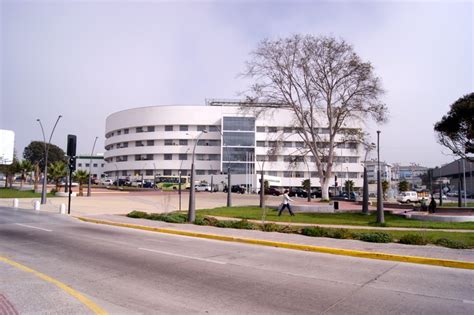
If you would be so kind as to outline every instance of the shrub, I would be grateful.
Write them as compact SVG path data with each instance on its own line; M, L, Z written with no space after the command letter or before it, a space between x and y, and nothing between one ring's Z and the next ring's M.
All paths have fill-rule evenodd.
M327 232L324 228L318 227L304 227L301 232L303 235L317 237L323 237L327 236L328 233Z
M140 211L133 211L129 213L125 216L132 218L148 218L148 213Z
M294 227L287 225L284 226L280 225L279 228L278 232L283 233L298 233L299 229L298 227Z
M428 240L423 236L419 234L405 234L400 238L399 242L403 244L420 245L426 245L428 242Z
M278 224L270 223L266 223L259 226L262 231L269 232L276 232L280 231L280 226Z
M238 221L236 221L232 222L232 228L241 229L255 229L255 224L252 223L245 219L242 220Z
M234 223L233 221L227 220L223 220L221 221L217 221L215 225L216 227L225 228L232 228Z
M353 237L352 233L349 230L345 229L333 229L328 231L328 237L339 239L349 239Z
M468 247L467 245L462 242L453 240L451 240L444 238L439 238L441 239L437 239L434 243L437 245L446 247L450 248L459 249L467 249Z
M185 223L187 220L187 215L183 213L172 212L170 213L154 213L149 215L147 219L153 220L162 221L170 223Z
M357 238L362 241L368 242L381 243L387 243L392 242L392 237L390 234L382 232L369 232L367 233L360 233L356 235L356 239Z

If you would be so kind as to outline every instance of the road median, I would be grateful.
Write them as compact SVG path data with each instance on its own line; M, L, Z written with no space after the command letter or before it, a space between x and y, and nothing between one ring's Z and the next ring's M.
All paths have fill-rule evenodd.
M373 251L366 251L350 249L329 247L278 241L227 235L206 232L192 231L181 229L154 226L148 225L141 225L124 222L85 217L75 217L78 219L85 222L108 225L162 233L192 237L207 239L265 246L312 252L338 255L362 258L411 263L447 267L474 270L474 262L466 261L427 257L422 257L407 255L402 255Z

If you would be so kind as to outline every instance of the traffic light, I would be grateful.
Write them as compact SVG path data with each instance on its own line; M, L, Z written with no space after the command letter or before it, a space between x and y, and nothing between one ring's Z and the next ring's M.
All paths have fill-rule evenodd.
M76 170L76 157L69 157L68 166L70 171L73 172Z
M70 157L72 157L76 155L76 143L77 139L75 135L68 135L67 142L67 155Z

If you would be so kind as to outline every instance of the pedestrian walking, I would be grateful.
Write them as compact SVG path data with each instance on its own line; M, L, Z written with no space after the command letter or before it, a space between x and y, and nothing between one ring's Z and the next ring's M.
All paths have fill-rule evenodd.
M281 209L279 211L278 216L281 216L282 211L286 208L288 208L288 210L291 216L294 216L294 214L291 209L290 202L290 201L293 202L293 200L289 197L288 192L288 190L285 190L283 196L283 200Z

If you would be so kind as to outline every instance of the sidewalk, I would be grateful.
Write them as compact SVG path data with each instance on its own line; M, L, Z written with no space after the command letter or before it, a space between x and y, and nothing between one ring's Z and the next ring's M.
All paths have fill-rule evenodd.
M424 246L407 245L394 243L370 243L354 240L324 238L274 232L267 232L252 230L245 230L193 225L194 224L175 224L159 221L155 221L143 219L136 219L118 215L89 215L83 218L94 220L100 220L123 224L128 224L150 228L167 229L189 233L195 233L210 234L218 237L203 237L208 238L218 239L219 236L225 238L243 238L253 240L247 243L259 244L259 241L267 242L289 243L301 246L307 245L312 246L326 247L334 249L369 252L374 254L372 258L376 258L377 254L388 254L406 256L412 256L436 259L451 260L471 263L471 270L474 262L474 250L460 250L428 245Z

